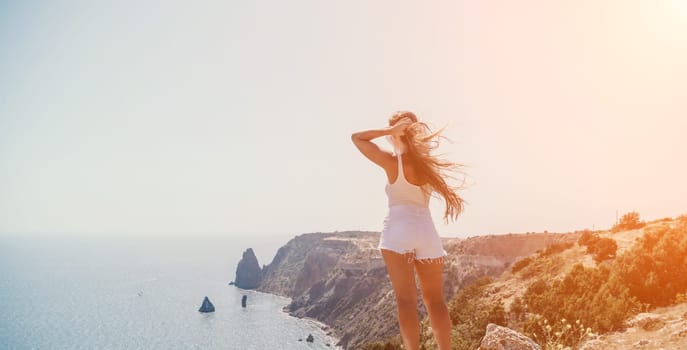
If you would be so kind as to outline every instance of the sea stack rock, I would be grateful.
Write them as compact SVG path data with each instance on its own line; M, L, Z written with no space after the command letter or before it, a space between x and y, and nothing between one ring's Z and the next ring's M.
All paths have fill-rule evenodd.
M242 300L242 307L246 308L244 307L246 307L247 295L243 295Z
M214 312L215 310L214 305L212 304L207 296L206 295L201 306L199 310L197 311L205 313L210 312Z
M258 285L262 277L262 270L252 249L253 248L248 248L243 254L243 258L239 261L236 272L236 277L234 283L237 287L244 289L255 289Z

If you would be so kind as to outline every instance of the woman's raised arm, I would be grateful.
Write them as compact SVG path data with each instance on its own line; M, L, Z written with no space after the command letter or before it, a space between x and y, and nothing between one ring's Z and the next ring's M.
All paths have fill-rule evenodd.
M388 135L395 136L399 136L404 133L410 123L405 121L401 121L390 127L379 129L374 129L357 132L351 135L351 139L360 152L373 162L385 169L395 166L395 161L392 154L390 152L382 150L374 143L371 140L379 137Z

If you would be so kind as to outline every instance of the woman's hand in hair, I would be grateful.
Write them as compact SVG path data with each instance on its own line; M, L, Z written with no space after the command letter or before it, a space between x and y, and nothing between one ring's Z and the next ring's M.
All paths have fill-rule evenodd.
M403 118L400 120L390 128L389 132L391 136L402 136L405 132L408 127L412 124L411 120L407 118Z

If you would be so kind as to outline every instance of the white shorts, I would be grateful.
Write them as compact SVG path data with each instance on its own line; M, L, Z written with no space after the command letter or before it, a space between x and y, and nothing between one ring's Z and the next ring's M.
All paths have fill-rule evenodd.
M384 221L384 225L377 249L388 249L401 254L405 254L410 253L409 262L413 262L413 256L422 263L426 262L421 259L434 259L429 262L438 261L443 262L443 258L448 253L443 249L443 245L432 220L429 208L413 205L394 205L389 207L389 212Z

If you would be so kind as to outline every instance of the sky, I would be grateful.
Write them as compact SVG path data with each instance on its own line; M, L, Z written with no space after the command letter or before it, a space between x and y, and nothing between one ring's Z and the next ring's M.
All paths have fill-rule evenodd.
M453 237L538 231L560 232L610 228L618 216L633 210L648 220L687 214L687 0L486 1L192 1L0 1L0 234L195 235L202 233L226 235L296 234L350 230L381 230L387 207L384 171L363 157L349 140L352 132L384 127L395 110L410 110L434 129L448 124L439 151L445 158L465 165L468 187L460 192L467 205L457 222L443 223L443 202L433 198L431 208L440 236Z

